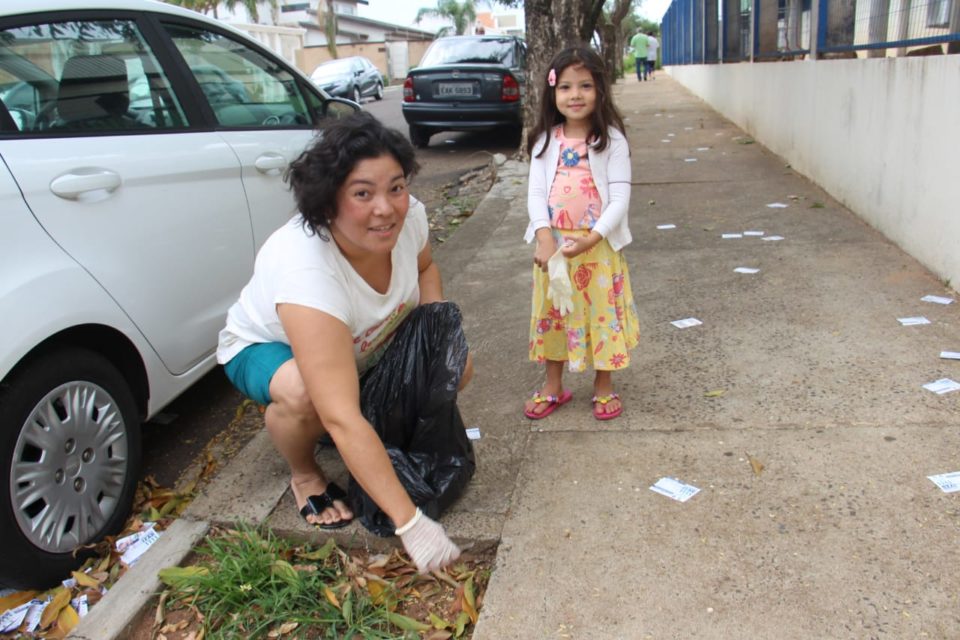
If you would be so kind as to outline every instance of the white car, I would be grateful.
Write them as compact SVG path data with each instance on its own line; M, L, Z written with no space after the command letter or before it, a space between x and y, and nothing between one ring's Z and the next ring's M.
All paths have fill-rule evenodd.
M227 309L251 275L256 249L295 212L293 199L282 179L283 171L328 119L356 111L356 104L324 94L303 74L241 32L190 11L150 0L4 0L0 13L0 336L0 584L17 587L45 586L63 579L75 563L74 550L117 531L128 514L139 475L140 425L215 366L216 339Z

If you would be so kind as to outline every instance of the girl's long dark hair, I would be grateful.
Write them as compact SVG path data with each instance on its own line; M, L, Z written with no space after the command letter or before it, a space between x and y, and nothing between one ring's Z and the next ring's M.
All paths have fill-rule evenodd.
M538 120L528 138L527 152L532 155L533 149L541 135L548 132L566 119L557 109L555 98L555 88L548 85L547 77L552 69L557 78L567 67L581 65L591 73L596 89L596 101L594 110L591 116L591 131L589 137L592 147L598 150L605 149L609 141L608 129L612 126L625 135L625 127L621 116L612 100L611 87L607 70L600 56L589 48L578 46L567 48L557 53L551 61L543 78L543 89L540 102L540 111ZM545 143L536 157L542 156L547 146Z

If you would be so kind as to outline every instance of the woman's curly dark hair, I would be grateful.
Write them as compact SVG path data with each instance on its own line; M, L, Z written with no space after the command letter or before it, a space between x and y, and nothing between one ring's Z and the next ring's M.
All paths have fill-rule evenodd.
M331 123L320 132L313 142L287 169L284 178L289 184L306 227L312 232L324 237L323 232L337 216L337 192L360 160L376 158L388 154L394 157L401 167L405 178L411 179L420 168L416 160L413 145L399 132L385 126L369 113L361 111Z

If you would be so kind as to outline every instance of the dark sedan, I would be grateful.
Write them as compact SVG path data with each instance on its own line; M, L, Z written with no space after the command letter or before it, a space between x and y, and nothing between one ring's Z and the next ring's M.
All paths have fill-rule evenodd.
M383 77L378 69L369 59L359 56L333 60L321 64L311 73L311 80L331 96L344 97L359 103L363 97L373 97L378 100L382 100L384 87Z
M402 111L409 128L410 139L418 147L427 147L431 134L443 131L468 131L509 127L518 131L522 126L522 99L525 89L526 46L521 39L511 36L454 36L435 40L423 56L419 66L409 72L404 83Z

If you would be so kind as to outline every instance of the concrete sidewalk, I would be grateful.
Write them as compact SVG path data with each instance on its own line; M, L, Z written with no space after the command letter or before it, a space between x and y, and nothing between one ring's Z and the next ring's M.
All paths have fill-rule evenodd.
M956 296L925 269L810 183L662 73L654 83L628 79L615 89L633 151L634 188L629 221L636 241L626 248L643 335L631 367L614 379L626 405L622 418L602 424L591 417L592 373L566 375L575 400L542 422L522 417L522 402L542 381L542 370L527 361L532 248L521 241L526 222L526 165L512 161L501 167L498 182L470 220L437 253L449 297L462 305L477 376L460 401L466 423L481 428L477 474L466 494L442 521L465 546L501 543L474 640L562 638L960 638L960 578L957 574L960 505L925 476L960 469L960 392L938 396L920 386L946 376L960 381L960 362L939 359L941 350L960 351L960 303L944 306L920 301L925 294ZM264 521L284 534L319 539L296 515L283 463L261 433L194 504L148 565L135 567L123 581L149 595L154 567L174 564L212 521ZM108 638L134 604L115 588L74 633L79 637ZM651 483L671 475L702 490L683 504L649 491ZM336 534L342 542L378 547L388 543L353 525ZM720 236L748 230L784 237L780 241ZM322 458L336 479L345 472L327 449ZM896 318L924 315L930 325L902 327ZM679 330L670 321L695 316L703 325ZM741 266L761 269L755 274L734 273ZM749 458L764 464L758 476ZM113 608L120 621L104 621Z

